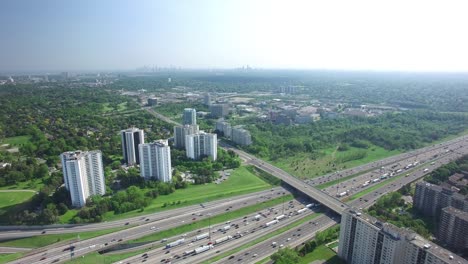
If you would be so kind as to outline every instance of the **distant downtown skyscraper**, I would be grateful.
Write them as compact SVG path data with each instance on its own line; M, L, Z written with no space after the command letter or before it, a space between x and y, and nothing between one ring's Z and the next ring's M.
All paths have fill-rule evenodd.
M192 108L185 108L183 114L183 124L186 125L195 125L197 124L196 115L196 110Z
M102 160L102 155L99 150L82 152L84 151L76 150L78 151L65 152L60 155L62 164L65 186L70 193L73 207L83 207L86 203L87 198L92 195L104 195L106 190Z
M124 163L129 166L141 163L140 162L140 157L138 149L139 144L144 144L144 131L140 129L136 128L128 128L130 129L122 130L121 132L122 146Z
M198 125L185 125L181 126L175 126L174 129L174 147L178 149L185 149L186 136L189 135L194 134L199 132L199 128Z
M192 159L197 160L205 156L210 157L213 161L217 159L217 135L215 134L208 133L202 132L186 136L186 156Z
M171 161L170 148L168 144L167 140L158 140L151 143L141 144L139 145L140 161L140 174L142 178L149 179L154 178L157 180L164 182L170 182L172 179L172 172Z

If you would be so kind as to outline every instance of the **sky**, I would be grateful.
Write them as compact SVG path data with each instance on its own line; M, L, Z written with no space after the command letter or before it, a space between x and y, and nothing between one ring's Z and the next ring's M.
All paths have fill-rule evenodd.
M0 71L70 71L93 70L131 70L146 65L151 66L213 69L218 68L233 68L249 65L255 68L420 71L468 71L468 0L391 0L387 1L371 0L287 0L283 1L267 0L113 0L79 0L73 1L51 0L1 0L0 5Z

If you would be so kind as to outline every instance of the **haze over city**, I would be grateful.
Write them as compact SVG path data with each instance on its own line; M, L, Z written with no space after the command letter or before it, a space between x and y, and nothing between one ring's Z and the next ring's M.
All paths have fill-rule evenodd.
M468 37L466 33L468 2L461 0L437 1L372 1L368 0L348 1L178 1L45 1L2 1L0 16L2 42L0 48L0 71L5 72L37 71L130 70L146 65L164 67L201 68L234 68L246 65L256 68L331 69L413 71L468 71Z

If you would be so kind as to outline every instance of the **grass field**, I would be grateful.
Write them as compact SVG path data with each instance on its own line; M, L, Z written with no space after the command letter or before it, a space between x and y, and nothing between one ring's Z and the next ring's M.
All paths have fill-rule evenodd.
M10 254L0 254L0 263L6 263L22 257L24 253L14 253Z
M136 255L141 254L147 251L147 249L144 249L139 251L129 253L115 254L110 254L102 255L97 252L95 252L88 254L83 257L79 257L72 260L70 260L64 263L71 264L109 264L114 263L122 259L125 259L132 256Z
M337 148L329 148L321 151L321 157L317 159L312 159L309 155L302 153L294 156L286 157L282 159L270 162L282 169L302 179L307 179L316 177L339 170L354 167L401 153L397 150L389 151L377 146L372 146L367 149L361 149L350 147L349 150L340 152L335 150ZM366 153L365 157L340 163L345 157L360 151L365 151Z
M307 254L303 257L302 257L298 263L299 264L308 264L316 260L324 260L327 262L325 263L334 264L339 264L344 263L343 261L339 259L336 253L332 250L324 245L320 245L322 246L319 246L313 251Z
M271 185L262 180L252 173L245 167L241 167L234 170L228 179L219 184L212 183L203 185L190 185L185 189L179 189L169 195L162 195L152 201L152 202L142 213L139 209L122 214L115 214L111 211L104 215L104 221L108 221L120 219L142 215L150 213L177 208L224 198L255 192L271 188ZM68 223L73 216L71 212L61 217L60 222L63 223ZM162 206L165 204L172 204L165 207Z
M34 179L34 180L23 182L18 182L18 183L14 185L4 186L0 187L0 190L32 190L39 191L43 186L44 185L42 179Z
M9 144L13 146L20 146L28 142L31 138L31 136L17 136L15 137L11 137L5 138L2 140L0 140L0 145L3 144Z
M18 239L2 242L0 242L0 246L11 247L37 248L53 244L59 242L67 241L77 239L79 234L80 240L83 240L103 235L125 229L127 227L118 227L120 228L115 228L104 230L89 232L76 233L62 234L54 234L46 235L48 234L43 235L25 238Z
M35 192L9 191L0 191L0 214L1 216L5 212L3 208L11 206L17 204L22 203L32 198L35 194Z
M103 108L102 111L105 113L113 111L115 111L115 110L119 112L124 111L127 109L127 102L124 102L119 104L118 103L117 108L115 108L111 107L109 103L104 103L102 104Z

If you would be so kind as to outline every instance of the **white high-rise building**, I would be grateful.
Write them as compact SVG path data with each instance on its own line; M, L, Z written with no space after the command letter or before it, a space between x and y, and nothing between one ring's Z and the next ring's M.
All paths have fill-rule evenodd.
M102 156L101 152L97 150L93 151L87 151L83 152L77 149L77 151L65 152L60 155L63 171L65 186L70 193L73 207L83 207L86 203L87 198L92 195L104 195L106 190L105 185L104 173L102 161Z
M213 161L217 159L217 135L215 134L208 133L202 132L186 136L186 156L192 159L197 160L205 156L210 157Z
M468 263L467 261L451 252L426 240L410 230L400 228L388 223L383 223L372 217L352 209L343 212L341 218L338 252L338 256L350 264L372 263L389 264L438 264L461 263Z
M146 179L154 178L162 182L171 182L172 178L171 156L170 152L170 148L167 140L158 140L151 143L141 144L139 145L140 161L140 175Z
M192 108L185 108L183 114L183 124L186 125L195 125L197 124L196 115L196 110Z
M174 144L175 148L181 149L185 149L185 144L187 134L188 135L194 134L199 132L199 128L198 125L185 125L181 126L175 126L174 129Z
M144 131L140 129L136 128L130 128L122 131L121 132L123 155L124 162L129 166L140 163L140 157L138 149L139 144L144 144Z

